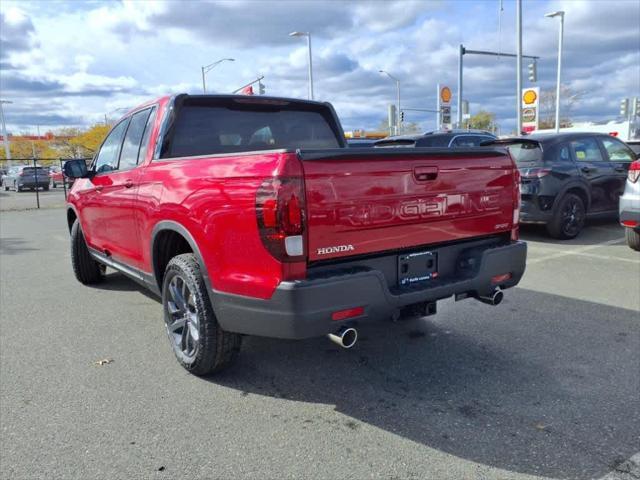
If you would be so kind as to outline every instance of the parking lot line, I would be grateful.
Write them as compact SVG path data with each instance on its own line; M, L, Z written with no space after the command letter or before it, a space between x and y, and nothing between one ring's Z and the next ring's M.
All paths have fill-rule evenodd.
M545 261L559 258L564 257L570 255L580 255L595 249L602 247L618 244L625 243L625 238L619 239L611 240L588 246L569 250L565 250L560 252L549 255L531 260L526 263L529 265L539 263ZM625 259L610 257L611 259L624 260L628 260Z

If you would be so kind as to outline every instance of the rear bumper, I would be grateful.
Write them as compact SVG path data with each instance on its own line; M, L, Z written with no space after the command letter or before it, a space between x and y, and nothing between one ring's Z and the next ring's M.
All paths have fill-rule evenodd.
M522 199L519 220L520 223L533 223L546 224L552 219L552 209L546 210L541 210L535 197L532 196L528 199Z
M391 289L382 273L373 269L365 271L296 282L282 282L270 300L264 300L212 291L215 312L222 327L228 331L260 336L295 339L309 338L334 332L343 324L354 320L359 322L389 317L401 307L418 303L430 302L460 294L471 296L487 295L497 287L491 283L492 277L509 272L512 278L499 284L500 288L508 288L516 285L524 274L527 248L525 242L513 242L508 245L490 248L478 253L476 265L472 270L453 278L431 280L428 286L403 290ZM360 306L364 307L364 315L344 321L334 321L330 318L333 312Z
M619 213L620 223L626 226L635 223L634 229L640 228L640 183L632 186L631 188L627 187L624 194L619 198Z
M17 181L17 185L21 187L26 188L45 187L49 185L49 179L45 179L41 180L40 179L36 182L35 180Z

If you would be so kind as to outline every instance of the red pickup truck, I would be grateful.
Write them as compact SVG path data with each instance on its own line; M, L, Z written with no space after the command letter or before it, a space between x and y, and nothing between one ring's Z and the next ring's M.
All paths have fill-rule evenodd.
M495 305L501 301L504 289L517 285L525 269L526 244L518 240L519 175L507 150L500 148L384 148L347 148L339 120L330 104L281 98L220 95L195 96L183 94L147 103L129 112L114 126L88 168L84 161L67 161L64 175L76 179L68 197L67 214L74 274L85 285L103 280L106 266L122 272L162 297L166 329L176 357L185 368L197 375L209 374L230 364L239 351L242 334L294 339L326 335L346 348L357 342L356 326L375 319L397 317L404 309L423 314L434 314L437 300L453 296L458 300L470 297Z

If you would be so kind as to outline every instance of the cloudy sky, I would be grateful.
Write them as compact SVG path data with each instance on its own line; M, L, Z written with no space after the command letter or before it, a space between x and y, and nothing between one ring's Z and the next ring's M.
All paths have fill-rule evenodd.
M515 52L515 2L504 0L500 15L500 0L302 1L215 1L19 1L3 0L0 4L0 97L14 103L4 106L9 131L16 133L70 126L84 126L118 116L118 110L166 93L183 92L202 93L200 66L228 56L237 60L223 63L207 75L208 90L228 93L262 73L267 94L307 98L306 46L304 39L287 36L293 30L312 32L316 99L333 102L346 129L375 127L385 118L387 105L395 99L395 84L377 72L383 68L402 80L403 107L435 109L436 85L439 81L457 90L457 54L459 43L470 49ZM640 95L640 2L636 0L524 0L523 13L523 53L540 56L537 85L544 89L555 89L558 20L543 17L547 11L566 10L563 81L577 97L572 113L573 120L600 120L617 118L621 98ZM464 97L470 102L471 114L482 109L494 112L504 133L515 125L515 59L465 56ZM435 127L435 114L408 112L405 120L418 122L424 130ZM525 86L529 85L524 61Z

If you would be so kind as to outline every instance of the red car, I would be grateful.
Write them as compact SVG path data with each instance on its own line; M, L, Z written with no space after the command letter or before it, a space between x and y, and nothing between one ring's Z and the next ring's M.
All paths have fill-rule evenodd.
M50 168L50 175L51 187L56 189L58 185L62 185L64 181L64 177L63 173L59 167L57 168Z
M357 342L356 326L381 317L396 317L404 310L432 315L438 300L453 296L458 300L471 297L496 306L502 299L504 289L517 285L525 269L526 244L518 240L519 174L508 152L504 148L410 149L347 149L339 120L330 104L281 98L236 96L182 96L161 98L133 110L113 127L89 168L82 160L66 162L65 176L77 179L68 196L67 222L71 233L73 269L78 280L86 284L102 281L106 266L121 271L162 297L166 328L176 357L187 370L200 375L220 370L237 356L242 334L294 339L326 335L346 348Z

